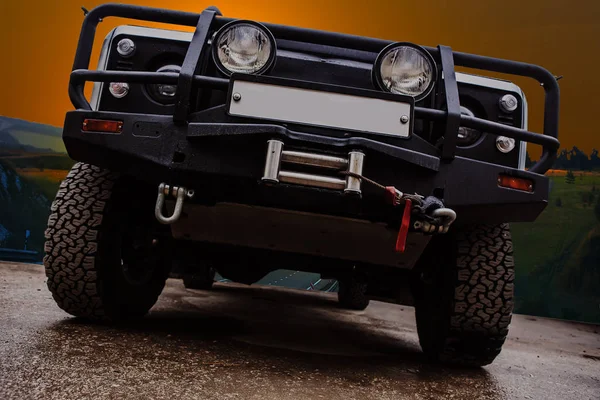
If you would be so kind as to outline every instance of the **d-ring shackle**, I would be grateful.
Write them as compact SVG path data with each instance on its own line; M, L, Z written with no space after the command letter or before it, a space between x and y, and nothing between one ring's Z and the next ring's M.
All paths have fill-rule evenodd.
M160 223L165 224L173 224L180 218L185 198L192 198L194 194L194 190L189 190L183 187L179 187L175 186L171 187L165 183L161 183L158 187L158 195L155 210L155 216ZM165 197L170 195L176 198L176 202L173 214L169 217L165 217L162 213Z

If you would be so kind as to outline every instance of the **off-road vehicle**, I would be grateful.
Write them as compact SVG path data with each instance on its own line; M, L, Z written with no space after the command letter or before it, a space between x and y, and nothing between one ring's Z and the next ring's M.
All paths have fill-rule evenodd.
M94 9L85 16L70 78L69 96L76 109L66 114L63 137L68 153L77 163L59 188L48 223L45 263L49 288L59 306L72 315L94 319L119 320L145 315L157 299L174 264L180 268L189 287L210 288L215 271L225 278L250 285L273 270L282 268L321 273L322 277L339 280L339 303L346 308L365 309L370 298L415 306L419 339L425 353L438 361L485 366L498 355L508 332L513 306L514 260L508 222L535 220L547 204L550 183L544 175L556 157L559 95L556 78L540 66L452 51L448 46L433 47L223 17L215 6L199 14L110 3ZM456 72L455 66L535 78L545 90L543 135L527 131L527 100L519 87L507 81ZM88 69L97 23L111 16L194 27L193 32L120 25L104 40L97 70ZM525 169L526 142L543 146L541 160ZM96 82L89 103L84 94L85 82Z

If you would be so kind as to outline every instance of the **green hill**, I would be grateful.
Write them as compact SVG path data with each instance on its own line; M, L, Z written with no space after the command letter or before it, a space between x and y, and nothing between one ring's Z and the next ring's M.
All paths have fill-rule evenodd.
M511 224L516 264L516 312L558 318L575 319L591 322L600 322L600 291L596 288L600 280L600 221L596 218L594 207L600 200L600 174L575 172L575 181L569 184L565 176L552 176L552 188L548 207L535 223Z
M0 150L4 151L9 150L19 150L29 152L47 152L66 153L62 138L62 129L54 126L30 122L18 119L0 116Z

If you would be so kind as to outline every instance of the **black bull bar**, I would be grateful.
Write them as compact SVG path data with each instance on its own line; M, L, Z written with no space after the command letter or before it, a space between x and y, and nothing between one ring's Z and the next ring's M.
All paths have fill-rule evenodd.
M230 79L212 77L196 74L198 64L210 52L204 51L210 30L215 30L234 19L222 17L217 9L210 7L199 14L179 11L111 3L96 7L87 14L83 22L69 84L69 95L72 103L77 109L92 110L84 94L84 85L86 81L100 82L161 83L178 85L174 123L186 123L192 90L198 88L228 91ZM452 51L448 46L436 47L425 47L433 56L443 73L447 110L419 107L415 107L415 118L446 124L441 159L449 162L454 158L458 128L463 126L543 146L542 157L528 171L543 174L552 166L558 151L559 86L554 76L547 70L537 65ZM102 19L110 16L193 27L196 28L180 73L171 73L88 70L97 26ZM545 92L543 135L479 118L461 115L457 84L454 69L454 65L465 67L533 78L542 84ZM383 48L393 42L384 40L273 24L264 24L278 40L289 40L311 44L339 47L378 54Z

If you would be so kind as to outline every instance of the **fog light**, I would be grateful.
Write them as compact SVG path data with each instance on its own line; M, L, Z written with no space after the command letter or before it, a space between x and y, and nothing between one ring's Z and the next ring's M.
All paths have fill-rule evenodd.
M117 53L123 57L130 57L134 54L135 50L136 49L135 44L131 39L126 38L121 40L120 40L117 45Z
M122 98L126 96L129 92L129 85L128 83L120 82L111 82L109 85L109 90L112 95L116 98Z
M499 136L496 140L496 145L499 151L503 153L508 153L514 149L515 147L515 139L503 136Z

